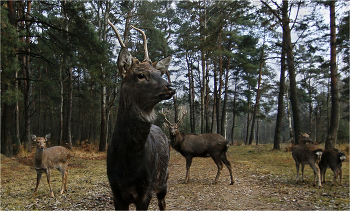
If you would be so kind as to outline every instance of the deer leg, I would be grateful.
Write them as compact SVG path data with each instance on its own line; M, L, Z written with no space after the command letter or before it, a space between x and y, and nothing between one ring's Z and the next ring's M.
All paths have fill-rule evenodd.
M64 186L65 189L63 190L67 191L67 187L68 175L68 171L66 168L65 175L65 188Z
M141 200L135 203L136 207L136 210L148 210L149 204L151 200L152 196L152 194L148 193L147 194L147 195L144 200Z
M115 210L128 210L129 208L129 204L124 202L123 202L115 197L113 198Z
M192 161L192 157L186 157L186 175L185 182L183 183L188 183L188 181L190 177L190 169Z
M65 168L61 168L61 167L57 169L60 171L62 178L62 185L60 190L60 194L63 194L64 190L65 178L66 173L64 172L66 171Z
M296 183L298 183L299 179L299 171L300 163L298 162L296 162L296 168L297 172Z
M314 172L314 186L316 186L316 182L315 178L317 174L318 182L318 188L322 187L320 176L320 170L318 166L317 165L316 163L313 167L312 165L312 168Z
M231 165L231 163L227 160L226 153L223 153L221 157L221 161L225 164L229 171L230 175L231 181L230 185L233 185L235 182L235 180L233 176Z
M46 172L47 178L47 182L48 182L51 195L51 197L54 197L54 194L51 187L50 176L50 169L47 169Z
M342 175L341 168L340 170L336 169L334 171L334 175L333 179L332 186L335 185L336 179L338 176L339 175L340 180L340 184L341 186Z
M37 193L38 187L39 186L42 174L41 172L37 172L37 180L36 187L34 193L34 197L35 197Z
M326 168L322 167L320 167L320 173L321 179L321 183L325 183L325 176Z
M302 182L304 181L303 177L304 173L304 166L306 166L302 163L301 162L301 167L302 179L301 178Z
M159 193L157 193L158 205L160 210L166 210L166 203L165 201L166 191L166 190Z
M214 159L214 161L216 164L218 168L217 174L215 180L214 179L214 184L217 184L219 178L223 167L223 165L221 161L221 160Z

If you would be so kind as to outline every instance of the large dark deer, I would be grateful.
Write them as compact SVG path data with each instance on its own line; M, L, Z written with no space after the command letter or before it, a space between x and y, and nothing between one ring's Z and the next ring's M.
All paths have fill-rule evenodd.
M294 159L296 164L297 174L296 183L298 183L299 179L299 168L301 163L302 180L303 182L304 168L305 164L309 164L312 169L313 169L314 173L314 186L316 186L316 176L318 180L318 187L322 187L321 183L320 170L318 165L321 159L322 155L322 149L320 149L317 145L311 144L305 144L310 138L309 139L309 134L303 133L305 134L300 134L299 144L294 146L292 150L292 155Z
M157 194L159 209L163 211L166 207L165 198L167 191L168 168L169 158L169 142L163 131L158 127L152 124L154 117L154 108L156 104L163 100L169 99L174 95L175 91L171 85L160 76L168 69L171 61L171 56L152 64L148 56L147 44L146 37L143 31L132 26L133 28L141 33L143 37L145 56L143 63L130 55L117 30L109 20L108 22L116 33L120 44L122 48L119 54L117 63L122 79L117 119L113 135L108 147L107 158L107 173L110 185L113 193L114 205L115 209L120 210L125 210L129 209L129 204L135 204L137 210L147 210L153 193Z
M332 168L331 169L334 173L332 185L334 185L337 177L339 174L340 186L342 185L342 162L346 160L346 158L345 154L337 149L325 149L323 152L321 160L319 164L321 177L321 182L324 183L325 181L325 174L328 167Z
M169 128L171 143L172 148L179 152L185 157L186 161L186 174L185 183L188 183L190 176L190 168L192 161L193 157L211 157L216 164L218 168L217 174L213 184L217 184L220 175L223 167L223 162L229 170L231 181L230 185L233 185L235 181L232 172L231 164L227 159L226 153L229 146L229 142L222 136L218 134L211 133L203 134L186 134L180 133L179 128L182 124L182 120L185 116L187 112L182 109L182 116L176 123L172 123L168 120L166 116L168 112L163 110L162 109L162 113L166 121L165 126Z
M52 169L56 169L60 171L62 178L62 186L60 192L61 195L67 188L68 171L67 166L68 168L68 162L70 159L70 151L65 148L61 146L56 146L45 149L46 143L50 138L52 134L48 134L44 137L36 137L35 135L31 135L32 140L36 143L36 151L34 163L34 167L37 173L37 181L34 196L36 195L41 178L42 173L46 173L47 179L49 186L51 197L55 197L51 187L51 182L50 177Z

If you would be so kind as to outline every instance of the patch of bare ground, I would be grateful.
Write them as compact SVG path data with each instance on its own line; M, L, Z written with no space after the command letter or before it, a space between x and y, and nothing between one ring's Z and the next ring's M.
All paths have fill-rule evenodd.
M350 209L349 202L349 161L343 162L343 186L330 186L333 173L329 168L326 175L327 181L323 188L319 189L312 186L313 174L310 167L305 166L305 182L295 184L296 171L294 161L290 152L278 151L271 151L272 145L261 146L229 146L228 157L233 167L234 176L236 181L234 185L229 185L230 181L228 169L224 166L218 185L212 185L217 171L217 167L211 158L194 158L191 168L191 177L188 184L184 184L185 174L185 159L172 149L169 170L168 192L166 199L168 210L304 210ZM44 174L36 197L33 196L36 180L35 170L29 165L32 157L18 159L1 156L1 210L54 210L58 209L71 210L113 210L112 194L110 190L106 173L106 167L105 154L98 154L96 159L86 154L76 153L76 157L72 157L69 168L68 185L68 191L62 195L58 193L62 181L58 171L52 172L51 181L56 198L49 197L48 185ZM149 209L154 210L158 209L156 196L154 196L150 205ZM131 210L136 208L132 205ZM348 159L350 154L346 153Z

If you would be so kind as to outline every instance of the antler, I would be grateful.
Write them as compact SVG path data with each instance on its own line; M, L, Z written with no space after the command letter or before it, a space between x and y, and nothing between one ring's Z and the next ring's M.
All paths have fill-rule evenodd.
M126 47L123 41L122 40L120 35L118 31L114 25L108 20L110 19L107 19L108 24L113 28L116 34L120 44L122 47L122 48L126 48Z
M149 59L147 44L147 39L145 34L141 29L137 28L132 25L131 26L131 27L138 31L142 34L144 43L144 46L145 56L143 61L147 61L151 62L150 57Z
M182 121L187 113L187 110L182 107L181 106L181 110L182 116L177 122L178 125L182 124Z
M163 115L165 119L168 123L170 126L171 124L171 122L167 119L166 115L167 115L169 111L166 109L165 108L165 113L163 107L161 113Z

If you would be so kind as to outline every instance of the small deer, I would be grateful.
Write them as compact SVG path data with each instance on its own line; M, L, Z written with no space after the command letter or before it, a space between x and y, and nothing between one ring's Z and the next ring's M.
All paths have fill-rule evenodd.
M110 21L107 22L111 25L117 35L119 42L122 47L119 54L117 63L122 81L117 119L112 137L108 147L107 156L107 173L110 185L113 193L114 205L115 209L120 210L125 210L129 209L129 204L135 204L137 210L147 210L153 193L156 193L158 200L158 205L160 210L165 210L166 206L165 197L167 193L168 167L170 152L169 142L164 132L158 127L152 124L154 117L154 108L160 101L170 99L175 93L173 86L160 76L167 71L171 61L171 57L168 57L152 64L148 56L147 43L146 36L142 30L132 26L132 28L141 33L143 37L145 56L143 62L131 56L120 36L118 31Z
M64 191L67 190L68 166L68 162L70 159L70 151L65 148L61 146L56 146L45 149L46 143L50 138L52 134L48 134L44 137L36 137L35 135L31 135L32 140L36 142L36 151L34 163L34 167L37 173L37 181L34 196L36 195L41 178L42 173L46 173L50 191L51 197L55 197L51 187L50 177L52 169L57 169L60 171L62 178L62 186L59 194L63 194Z
M299 144L294 146L292 150L292 155L294 159L296 164L297 174L296 183L298 183L299 179L299 168L301 163L302 179L303 182L304 168L305 164L309 164L312 169L313 169L314 173L314 186L316 186L316 175L318 179L318 188L322 187L321 183L320 170L318 166L319 161L320 162L322 155L322 149L318 148L317 145L311 144L305 144L305 140L302 139L306 139L309 137L306 133L300 135Z
M182 109L182 116L176 123L172 123L168 120L166 116L168 111L161 110L166 121L167 122L163 124L169 129L171 140L171 145L175 150L179 152L185 157L186 161L186 174L185 183L188 183L190 176L190 168L192 161L193 157L211 157L216 164L218 169L216 177L213 184L217 184L220 175L223 167L223 162L229 170L231 181L230 185L233 185L235 181L232 172L231 164L227 159L226 153L229 146L229 142L222 136L218 134L211 133L203 134L186 134L180 133L179 128L182 124L183 119L188 112Z
M325 174L328 167L330 167L334 174L332 185L334 185L337 177L339 175L340 182L340 186L342 186L342 162L346 160L346 158L345 154L337 149L325 149L323 152L321 160L319 164L321 177L321 182L325 184Z

